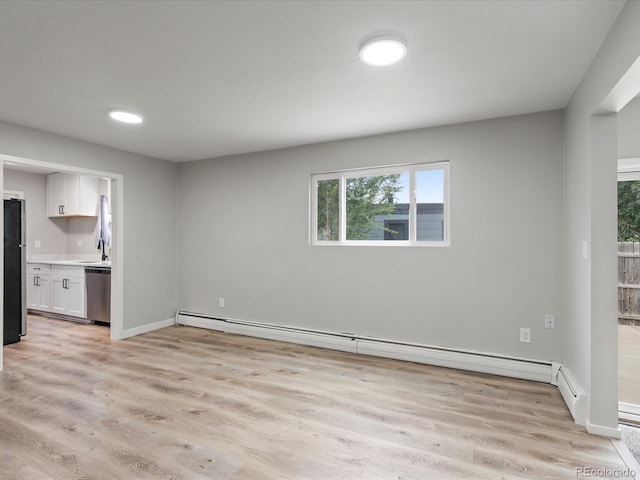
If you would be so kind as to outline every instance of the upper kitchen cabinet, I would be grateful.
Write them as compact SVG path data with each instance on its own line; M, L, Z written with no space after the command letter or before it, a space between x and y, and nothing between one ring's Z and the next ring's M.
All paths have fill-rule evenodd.
M99 177L75 174L57 173L47 175L47 197L48 205L47 207L48 217L97 216L98 205L99 201Z

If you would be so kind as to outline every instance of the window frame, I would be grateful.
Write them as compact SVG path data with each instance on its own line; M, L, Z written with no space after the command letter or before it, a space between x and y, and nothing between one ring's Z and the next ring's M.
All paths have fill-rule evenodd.
M374 246L395 247L399 246L424 247L450 247L450 168L449 161L439 161L435 162L352 169L310 175L310 245L315 246ZM346 219L346 178L352 178L409 173L409 240L347 240L346 235L347 230ZM438 241L430 240L417 240L416 172L442 169L444 174L443 183L443 239ZM318 182L328 180L339 180L338 197L339 210L338 215L338 240L319 240L317 226L318 216L317 207Z

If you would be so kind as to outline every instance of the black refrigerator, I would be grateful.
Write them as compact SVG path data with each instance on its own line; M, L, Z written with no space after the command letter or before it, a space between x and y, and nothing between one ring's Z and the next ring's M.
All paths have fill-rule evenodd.
M25 205L24 200L10 199L4 199L4 334L3 345L19 342L21 336L26 335L26 259L25 230Z

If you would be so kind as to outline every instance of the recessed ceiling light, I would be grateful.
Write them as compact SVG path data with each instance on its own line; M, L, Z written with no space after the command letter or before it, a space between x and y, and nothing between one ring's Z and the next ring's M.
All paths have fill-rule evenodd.
M140 115L133 113L120 110L111 110L108 115L113 119L123 123L136 124L142 123L143 119Z
M376 36L364 42L360 48L359 58L365 63L376 66L386 66L398 62L406 55L407 49L406 44L400 39L394 36L386 35Z

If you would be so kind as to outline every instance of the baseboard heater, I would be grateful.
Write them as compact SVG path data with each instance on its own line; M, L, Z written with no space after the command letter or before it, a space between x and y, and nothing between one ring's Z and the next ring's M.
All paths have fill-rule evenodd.
M577 382L569 370L564 366L559 366L556 378L556 384L563 399L577 424L584 426L586 425L586 395L579 387Z
M354 334L330 332L243 320L214 317L206 314L183 311L177 311L175 324L211 329L227 333L244 335L355 353L401 360L469 371L492 374L552 384L556 386L556 379L560 366L555 363L470 351L416 344L362 336Z

